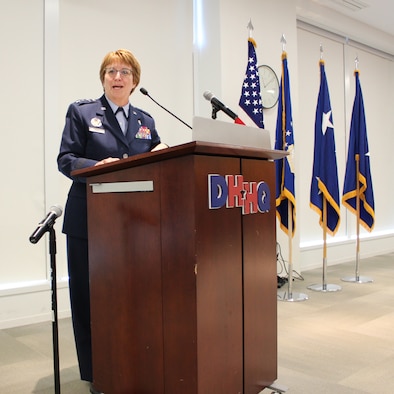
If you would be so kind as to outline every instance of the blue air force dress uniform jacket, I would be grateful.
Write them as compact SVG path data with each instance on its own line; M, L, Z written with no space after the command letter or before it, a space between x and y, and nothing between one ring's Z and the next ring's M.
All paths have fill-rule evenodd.
M124 135L114 113L106 98L103 95L100 99L79 101L69 105L58 158L58 168L65 175L73 180L68 196L64 214L63 232L67 234L67 249L71 308L75 339L80 372L82 380L93 381L92 366L90 321L90 310L87 225L86 180L82 178L73 178L70 173L75 170L92 166L99 161L109 157L118 158L123 158L133 155L150 151L161 142L156 130L154 121L150 115L135 107L129 106L128 129Z
M63 232L76 237L87 238L86 209L86 185L84 179L74 179L70 176L72 171L92 166L97 162L109 157L120 158L125 158L133 155L150 151L160 143L160 138L156 130L153 118L145 112L130 105L127 132L123 133L115 116L104 94L99 100L81 100L70 105L66 116L66 122L63 133L58 161L59 170L65 175L73 180L65 210Z

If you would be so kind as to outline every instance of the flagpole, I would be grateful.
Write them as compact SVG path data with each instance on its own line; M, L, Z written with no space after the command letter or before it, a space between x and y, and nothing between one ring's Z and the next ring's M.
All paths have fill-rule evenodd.
M360 163L359 165L360 159L359 154L356 154L355 158L356 166L356 176L357 182L356 191L357 189L356 196L356 210L357 214L356 227L356 261L355 280L358 281L359 279L359 265L360 243L360 238L359 240L360 232L360 195L359 174L359 169Z
M360 249L360 185L359 181L360 171L360 155L356 153L355 157L356 167L356 213L357 217L356 230L356 261L355 276L352 276L341 278L342 281L357 283L369 283L374 282L372 278L365 276L360 276L359 271Z
M288 218L289 224L288 229L289 227L288 236L289 256L289 260L288 271L289 269L288 278L288 294L289 298L293 298L293 259L292 230L293 226L292 215L293 214L292 209L292 205L288 199L288 210L289 214Z
M286 301L293 302L304 301L308 299L307 295L303 293L293 292L293 255L292 238L293 230L292 232L293 226L293 211L291 202L288 199L288 234L289 248L288 279L288 288L287 292L283 291L278 292L277 297L279 301Z
M323 197L323 202L324 206L323 211L324 216L323 231L323 260L322 281L322 289L324 292L327 288L326 278L327 276L327 228L326 230L327 223L327 219L326 200L324 196Z
M303 293L297 293L293 292L293 256L292 239L294 234L293 211L293 207L292 203L288 197L287 202L287 215L288 221L287 226L287 230L289 245L288 282L288 291L281 291L277 293L278 300L283 301L288 301L292 302L303 301L308 299L307 295ZM285 101L284 88L285 90L284 81L284 69L282 72L282 78L281 87L282 91L281 95L282 99L282 109L284 106ZM282 45L282 68L283 66L283 61L285 53L286 39L283 33L280 41ZM286 121L283 117L285 117L285 113L282 113L282 127L285 125ZM282 163L287 159L283 158ZM282 133L284 132L283 127L282 129Z
M308 289L315 291L328 292L332 292L341 290L341 286L333 284L327 284L327 226L327 201L325 196L323 194L323 261L322 280L322 284L315 284L308 286Z

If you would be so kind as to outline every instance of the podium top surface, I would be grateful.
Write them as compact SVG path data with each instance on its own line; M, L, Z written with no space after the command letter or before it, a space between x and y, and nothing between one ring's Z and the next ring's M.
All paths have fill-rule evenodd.
M267 160L275 160L280 159L288 155L288 152L277 150L258 148L253 148L241 146L212 143L208 142L193 141L188 143L183 144L157 151L140 154L111 163L75 170L70 174L74 177L87 177L99 175L142 165L192 154L197 155L222 156Z
M271 149L270 135L269 131L265 129L216 120L195 116L193 119L192 140L196 141L232 145L255 148Z

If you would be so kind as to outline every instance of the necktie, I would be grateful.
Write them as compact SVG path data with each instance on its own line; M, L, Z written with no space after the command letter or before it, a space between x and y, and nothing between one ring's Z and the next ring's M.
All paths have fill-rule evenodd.
M122 130L124 134L126 133L127 129L127 118L125 113L123 107L118 107L118 108L115 113L115 115Z

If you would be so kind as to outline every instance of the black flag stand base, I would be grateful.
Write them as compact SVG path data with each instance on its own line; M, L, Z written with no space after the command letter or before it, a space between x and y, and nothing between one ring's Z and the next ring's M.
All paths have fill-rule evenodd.
M59 358L59 351L58 328L58 322L57 299L57 289L56 266L56 236L54 228L51 226L48 231L49 231L49 248L51 268L51 278L52 300L52 326L53 348L53 358L54 374L55 394L60 394L60 381Z

